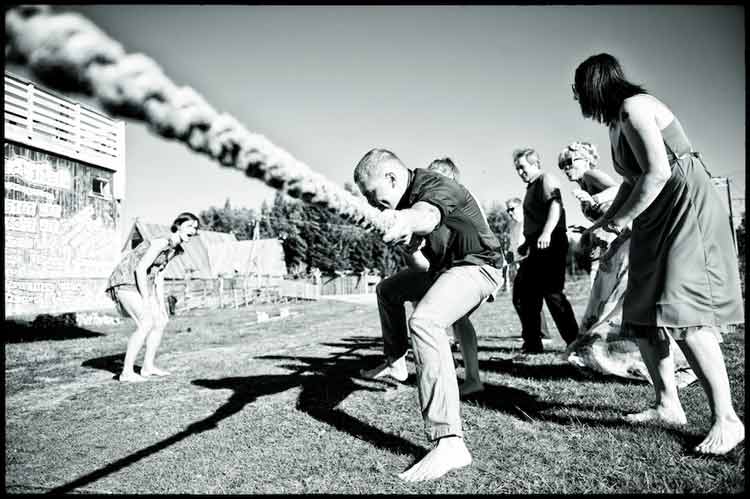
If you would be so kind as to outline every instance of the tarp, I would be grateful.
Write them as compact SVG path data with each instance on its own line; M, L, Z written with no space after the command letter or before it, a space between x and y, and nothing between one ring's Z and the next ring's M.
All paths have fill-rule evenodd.
M258 240L249 240L237 241L227 244L213 245L208 248L209 258L213 275L253 275L258 274L276 276L286 275L286 267L284 257L283 248L280 241L276 239L260 239Z

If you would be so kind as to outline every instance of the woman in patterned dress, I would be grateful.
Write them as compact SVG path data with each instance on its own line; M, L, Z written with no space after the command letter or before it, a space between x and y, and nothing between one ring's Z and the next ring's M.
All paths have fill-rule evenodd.
M183 251L182 245L198 232L199 220L194 214L186 212L180 214L172 223L170 236L141 242L137 247L126 253L109 277L107 292L115 303L121 314L133 318L137 327L129 340L122 370L119 381L135 382L144 381L151 376L165 376L170 374L154 365L155 356L168 320L168 313L164 295L163 271L170 260ZM139 374L134 372L134 361L145 341L146 345L143 366Z
M651 382L647 367L644 363L636 339L622 334L622 308L625 291L627 287L628 259L630 244L630 230L625 230L617 237L598 228L594 234L587 232L589 241L581 241L582 251L590 255L612 244L617 250L606 253L607 258L598 269L592 269L593 279L590 296L580 326L578 337L567 349L565 355L567 361L581 368L587 368L605 374ZM595 146L587 142L573 142L565 147L558 156L558 165L570 181L578 184L579 188L574 191L575 197L579 200L583 214L590 221L595 223L604 215L614 199L619 187L618 183L598 168L599 155ZM675 366L678 386L685 386L696 379L682 352L678 348L675 353ZM602 259L596 259L591 265L598 264ZM672 346L676 347L674 340L670 340Z
M622 68L616 58L608 54L598 54L588 58L576 68L572 90L584 117L593 119L608 126L614 166L623 181L611 206L600 220L592 226L618 235L631 223L628 283L623 302L623 330L637 338L656 393L656 405L641 412L626 416L627 421L637 423L658 420L674 424L686 424L686 418L678 396L668 334L676 340L707 395L712 415L712 425L703 441L695 447L694 452L717 455L727 453L744 439L744 426L734 410L726 367L720 346L722 325L743 323L744 318L738 266L727 213L699 154L694 151L679 121L665 104L625 78Z

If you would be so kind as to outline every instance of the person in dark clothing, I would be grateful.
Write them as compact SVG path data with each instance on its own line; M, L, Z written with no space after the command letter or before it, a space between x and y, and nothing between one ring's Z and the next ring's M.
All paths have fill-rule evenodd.
M542 172L539 156L533 148L514 150L513 157L514 165L519 176L527 185L523 206L524 220L523 233L525 240L518 250L519 254L528 256L520 264L514 288L516 288L522 325L523 352L530 354L543 352L540 314L544 300L564 341L569 344L575 340L579 328L573 310L564 292L566 259L568 248L565 214L560 191L560 182L553 174Z

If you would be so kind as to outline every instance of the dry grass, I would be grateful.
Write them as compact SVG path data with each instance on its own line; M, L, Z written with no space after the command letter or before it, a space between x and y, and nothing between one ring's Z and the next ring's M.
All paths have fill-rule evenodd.
M477 311L475 322L480 338L480 367L489 387L481 397L462 403L467 442L475 458L474 465L433 482L405 485L395 476L428 451L414 387L359 380L357 369L377 362L382 351L377 314L373 306L330 302L292 304L290 309L302 315L275 322L254 324L255 310L195 311L170 322L159 356L161 366L174 372L172 377L139 384L121 384L113 379L121 364L132 323L94 328L100 335L70 330L64 338L6 344L6 492L185 493L208 494L241 493L605 493L736 492L744 490L744 445L722 458L695 457L688 451L708 428L710 416L701 387L691 384L680 393L690 421L686 428L629 426L617 421L622 414L642 407L653 397L650 385L589 376L555 359L562 346L558 337L547 353L523 362L511 360L520 348L519 327L507 294ZM727 337L723 347L730 373L735 404L744 420L744 328ZM567 285L578 315L583 311L586 286L581 282Z

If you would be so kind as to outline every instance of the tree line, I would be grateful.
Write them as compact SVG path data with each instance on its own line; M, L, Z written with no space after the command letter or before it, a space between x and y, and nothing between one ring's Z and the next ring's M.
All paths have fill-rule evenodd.
M318 268L324 275L339 272L355 272L372 271L382 276L387 276L405 266L404 256L400 250L385 245L378 234L368 232L346 221L338 215L323 208L304 203L277 191L272 205L264 201L259 210L242 207L236 209L228 198L223 207L211 207L199 213L203 228L219 232L233 233L238 240L253 239L253 230L258 230L260 238L278 238L282 244L289 273L295 275L305 275ZM509 234L510 220L501 202L485 208L490 226L502 244L504 252L509 249ZM344 187L356 196L362 196L356 188L347 182Z

